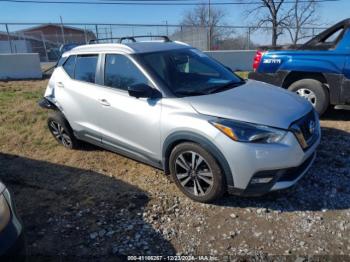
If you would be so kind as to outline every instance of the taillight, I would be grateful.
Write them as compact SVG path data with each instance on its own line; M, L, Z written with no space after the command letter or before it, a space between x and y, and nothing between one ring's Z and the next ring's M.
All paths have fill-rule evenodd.
M263 56L265 52L261 51L258 50L255 55L253 63L253 69L255 72L258 68L261 61L262 57Z

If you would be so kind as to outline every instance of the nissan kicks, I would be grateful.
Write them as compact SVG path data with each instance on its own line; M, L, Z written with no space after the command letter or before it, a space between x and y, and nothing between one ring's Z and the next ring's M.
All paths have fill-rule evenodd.
M261 195L271 191L288 188L295 184L309 169L315 157L315 152L320 140L320 128L318 116L309 102L291 92L276 88L268 84L251 80L245 80L236 75L227 68L200 51L184 43L171 41L167 38L163 41L136 41L134 37L129 37L131 41L109 44L92 44L77 47L63 54L49 81L41 106L52 110L48 120L48 127L55 139L64 146L71 149L77 148L80 141L85 141L159 168L170 174L181 191L193 200L209 203L226 192L244 195Z

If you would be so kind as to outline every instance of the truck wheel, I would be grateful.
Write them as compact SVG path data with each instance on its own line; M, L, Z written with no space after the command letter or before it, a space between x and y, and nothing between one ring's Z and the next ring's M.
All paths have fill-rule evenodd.
M289 90L295 92L300 96L308 100L313 106L317 112L321 115L326 111L329 105L329 96L328 91L326 88L320 81L312 79L304 79L297 81L290 85L288 89Z
M206 203L211 202L224 194L225 190L225 180L221 169L213 156L207 151L199 145L194 143L186 142L176 146L171 153L169 160L169 168L172 177L179 189L188 197L196 201Z
M51 133L57 141L65 147L70 149L74 149L78 148L78 141L75 137L71 128L68 122L65 118L62 113L56 111L54 112L49 114L48 120L47 122L49 129Z

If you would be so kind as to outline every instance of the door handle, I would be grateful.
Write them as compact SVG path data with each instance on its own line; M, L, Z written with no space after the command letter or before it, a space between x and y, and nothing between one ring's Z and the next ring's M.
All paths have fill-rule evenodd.
M105 106L110 106L110 103L105 99L100 99L98 100L100 103L101 104Z
M62 82L58 82L57 81L56 86L60 88L64 88L64 84Z

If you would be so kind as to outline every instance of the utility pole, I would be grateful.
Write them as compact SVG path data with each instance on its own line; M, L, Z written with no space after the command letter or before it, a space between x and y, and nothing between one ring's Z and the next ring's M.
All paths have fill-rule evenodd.
M208 40L209 52L211 49L211 2L212 1L208 0L208 31L209 29L208 34Z

